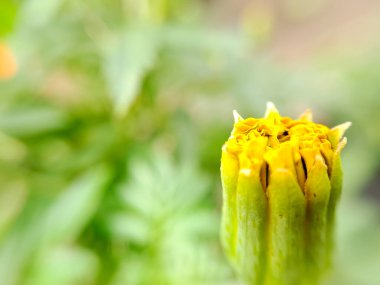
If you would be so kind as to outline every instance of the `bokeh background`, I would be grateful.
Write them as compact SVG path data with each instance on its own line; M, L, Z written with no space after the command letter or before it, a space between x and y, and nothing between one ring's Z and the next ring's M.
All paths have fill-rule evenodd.
M332 126L351 120L354 124L347 134L349 143L343 153L345 176L344 191L338 212L336 267L325 280L328 285L380 285L380 32L380 2L373 0L137 0L30 0L26 1L0 0L0 71L4 73L0 85L0 285L152 285L239 284L222 254L219 242L221 191L219 176L220 150L232 127L232 110L236 109L244 116L263 116L266 101L273 101L284 116L296 116L308 107L313 109L315 121Z

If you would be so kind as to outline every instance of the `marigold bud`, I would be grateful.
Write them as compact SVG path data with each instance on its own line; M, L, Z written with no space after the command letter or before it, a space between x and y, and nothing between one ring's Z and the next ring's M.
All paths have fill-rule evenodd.
M346 143L346 139L342 137L350 123L343 124L332 129L320 124L312 123L312 112L308 110L296 120L281 116L272 103L268 103L265 117L257 119L252 118L244 119L234 110L235 124L230 137L222 148L221 171L223 190L223 206L221 235L223 247L233 267L244 282L254 285L283 285L316 284L331 262L331 253L333 246L333 234L335 210L342 188L342 172L340 162L340 153Z

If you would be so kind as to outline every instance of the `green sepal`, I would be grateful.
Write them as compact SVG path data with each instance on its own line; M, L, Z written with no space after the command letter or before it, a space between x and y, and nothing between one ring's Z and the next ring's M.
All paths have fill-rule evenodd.
M269 272L268 276L267 285L289 285L302 284L304 268L304 230L306 201L296 179L289 170L283 168L279 168L270 172L269 185L267 189L267 193L269 202L269 222L267 263Z
M237 191L237 245L236 254L239 274L242 280L251 285L259 285L264 284L265 272L266 240L266 226L267 204L266 196L262 187L260 179L259 172L252 171L251 169L242 169L239 174L238 180Z
M316 284L322 275L326 268L327 252L326 229L327 231L327 213L329 202L331 187L326 164L321 156L317 156L314 164L308 173L308 177L305 183L305 194L307 203L306 216L306 229L305 234L306 242L305 246L306 256L306 271L308 280L307 284Z
M339 152L335 152L333 158L331 176L330 180L331 184L331 188L328 207L327 210L327 227L326 231L327 251L326 261L329 267L333 264L332 255L335 247L335 230L336 212L337 204L340 198L342 191L343 173L341 165L341 160Z
M221 168L221 177L223 192L223 204L222 208L221 229L221 240L223 248L232 265L236 266L236 258L235 260L236 251L237 220L236 195L237 184L239 169L239 163L236 157L224 150L222 151Z

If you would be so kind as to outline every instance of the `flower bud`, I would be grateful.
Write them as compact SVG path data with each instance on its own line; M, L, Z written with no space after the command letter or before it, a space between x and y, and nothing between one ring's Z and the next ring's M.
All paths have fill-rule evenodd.
M239 276L248 285L282 285L317 284L320 278L331 263L331 252L333 248L333 236L336 205L341 193L342 183L342 172L340 162L340 153L346 143L346 139L341 137L351 123L346 123L331 129L323 125L312 122L312 113L308 110L296 120L281 116L272 103L268 103L268 107L264 118L252 118L244 119L234 111L235 123L230 137L222 148L221 173L223 192L223 204L221 234L222 244L228 259Z

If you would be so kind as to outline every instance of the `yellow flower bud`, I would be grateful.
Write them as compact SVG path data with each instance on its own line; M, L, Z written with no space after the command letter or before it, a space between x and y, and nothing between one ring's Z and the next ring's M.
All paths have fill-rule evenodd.
M282 117L272 103L268 103L267 111L264 118L252 118L244 119L234 110L235 124L230 137L222 148L221 173L223 192L223 207L221 232L222 244L228 258L236 272L245 283L251 285L282 285L317 284L320 278L331 263L331 253L333 246L334 221L336 205L341 193L342 183L342 172L340 162L340 153L346 143L346 138L341 138L351 123L346 123L331 129L323 125L312 122L312 113L308 110L296 120L286 117Z

